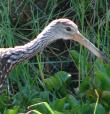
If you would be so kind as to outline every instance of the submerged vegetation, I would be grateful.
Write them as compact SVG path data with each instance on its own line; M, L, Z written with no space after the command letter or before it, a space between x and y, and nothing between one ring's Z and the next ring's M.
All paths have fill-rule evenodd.
M75 42L59 40L46 47L42 54L38 54L29 60L23 63L18 65L9 75L8 79L6 81L7 85L4 93L0 97L0 114L16 114L20 113L35 114L110 114L110 65L104 63L93 55L86 49L82 46ZM0 0L0 47L13 47L17 45L22 45L26 43L35 38L50 21L57 18L68 18L75 21L74 22L78 25L80 32L106 54L109 59L110 57L110 8L110 4L109 0L102 0L98 1L94 0Z

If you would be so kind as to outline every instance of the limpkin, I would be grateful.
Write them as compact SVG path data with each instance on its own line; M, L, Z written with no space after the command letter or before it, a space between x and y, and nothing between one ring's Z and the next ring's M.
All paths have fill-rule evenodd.
M44 29L35 39L26 44L22 46L17 46L13 48L0 48L0 91L1 91L8 74L12 69L14 67L19 63L25 60L30 58L36 54L36 53L41 51L49 44L59 39L69 40L73 40L78 42L87 48L94 54L99 58L103 60L103 61L107 61L107 59L103 53L90 42L80 33L76 24L72 21L68 19L55 19L57 20L53 20L48 26L47 25Z

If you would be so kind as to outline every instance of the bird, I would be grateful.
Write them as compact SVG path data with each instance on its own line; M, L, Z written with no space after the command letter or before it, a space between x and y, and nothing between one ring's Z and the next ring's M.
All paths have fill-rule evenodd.
M108 61L108 60L104 53L102 52L86 38L80 33L78 27L72 20L65 18L60 18L52 21L45 27L41 33L37 35L35 39L29 42L24 45L12 47L6 48L0 48L0 92L1 92L4 85L6 79L10 71L18 64L29 58L33 57L36 53L41 52L42 52L45 47L49 44L59 39L67 40L71 40L75 41L79 43L85 47L89 50L99 58L106 62Z

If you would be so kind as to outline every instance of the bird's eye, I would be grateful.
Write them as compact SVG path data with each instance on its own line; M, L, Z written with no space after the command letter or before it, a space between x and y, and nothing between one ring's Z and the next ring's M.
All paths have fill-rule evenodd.
M71 28L70 27L66 27L67 32L68 31L71 31Z

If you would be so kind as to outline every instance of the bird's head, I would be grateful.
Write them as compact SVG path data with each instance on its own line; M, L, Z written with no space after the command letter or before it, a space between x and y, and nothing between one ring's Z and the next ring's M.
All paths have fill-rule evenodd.
M97 48L86 38L79 32L78 27L74 22L68 19L64 19L60 18L62 19L57 19L53 21L47 26L45 28L42 32L41 35L45 36L49 42L56 41L54 40L60 39L69 40L73 40L78 42L87 48L98 57L102 59L103 59L106 63L107 59L103 53Z
M76 24L72 21L68 19L57 19L53 21L47 26L46 26L42 33L47 36L50 37L52 36L52 39L49 40L66 39L64 40L72 39L75 34L78 33L78 28Z

